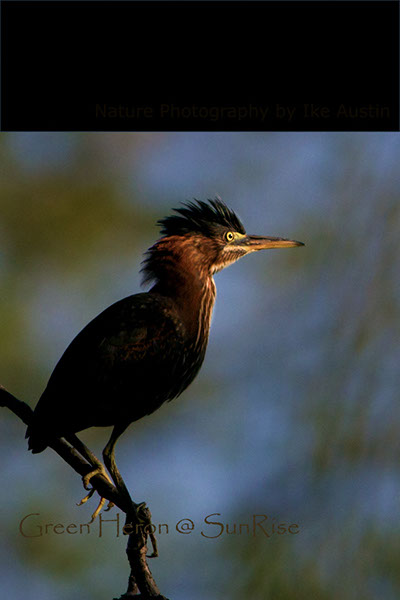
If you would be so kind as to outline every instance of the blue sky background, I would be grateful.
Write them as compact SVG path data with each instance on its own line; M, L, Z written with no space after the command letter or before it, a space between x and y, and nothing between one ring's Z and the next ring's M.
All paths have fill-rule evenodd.
M46 134L29 133L2 136L0 182L1 384L34 407L56 362L76 333L95 315L117 299L140 290L140 257L159 235L154 222L183 200L220 196L239 214L249 233L290 237L306 242L305 248L257 253L216 275L217 296L208 351L200 376L180 398L129 428L117 446L117 463L136 501L147 500L156 523L168 523L169 534L159 536L160 558L150 564L161 591L172 600L212 600L227 596L266 598L398 598L400 582L397 574L399 477L398 464L400 414L397 399L399 384L399 179L400 140L397 134L283 133ZM27 453L21 423L3 410L0 425L2 452L2 576L9 598L48 598L115 597L126 588L125 539L114 537L51 535L28 539L19 534L19 522L27 513L40 513L37 523L85 523L95 506L75 507L84 491L77 475L49 450L35 457ZM221 535L218 539L203 538L204 517L215 512L224 524L251 522L253 514L268 514L270 521L300 524L298 536ZM82 433L82 439L99 455L110 431L93 429ZM190 517L196 528L188 536L175 532L175 522ZM103 518L116 518L114 509Z

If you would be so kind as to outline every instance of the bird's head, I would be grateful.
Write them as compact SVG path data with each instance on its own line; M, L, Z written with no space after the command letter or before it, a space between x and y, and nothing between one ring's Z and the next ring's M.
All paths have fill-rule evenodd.
M176 214L165 217L156 223L161 227L162 238L149 250L142 270L145 280L157 279L157 260L164 258L170 253L187 261L189 267L200 269L206 274L214 274L249 253L265 249L276 248L286 248L305 245L301 242L278 237L247 235L244 227L237 215L220 199L206 201L184 202L182 207L173 209Z

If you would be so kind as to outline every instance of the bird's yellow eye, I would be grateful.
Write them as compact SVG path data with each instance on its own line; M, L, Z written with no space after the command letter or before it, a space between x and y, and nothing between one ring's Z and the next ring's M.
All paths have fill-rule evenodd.
M228 232L225 234L225 238L227 242L229 242L233 241L234 237L234 234L232 232Z

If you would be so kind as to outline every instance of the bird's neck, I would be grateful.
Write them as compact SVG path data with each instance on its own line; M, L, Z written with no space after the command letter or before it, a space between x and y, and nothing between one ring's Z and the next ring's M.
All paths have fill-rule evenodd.
M189 337L195 345L207 343L211 320L216 294L216 288L212 275L209 270L205 268L200 257L189 251L166 251L167 247L160 247L161 258L157 262L157 253L153 254L153 261L157 264L154 270L155 285L149 291L158 293L173 300L180 318L185 326L186 331Z
M203 340L207 343L216 293L216 287L213 278L210 276L202 280L195 279L180 272L178 277L169 277L165 279L160 279L153 287L150 291L155 292L172 299L176 308L178 314L184 325L189 338L197 345Z

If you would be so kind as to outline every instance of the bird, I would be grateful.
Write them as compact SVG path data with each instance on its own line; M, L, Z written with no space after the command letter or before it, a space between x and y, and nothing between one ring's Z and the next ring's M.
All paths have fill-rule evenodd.
M141 271L144 285L151 285L149 291L131 295L112 304L92 320L72 341L54 368L47 385L37 404L26 433L29 451L40 453L56 438L65 438L90 465L91 470L83 479L84 488L90 491L81 503L85 502L95 490L89 486L92 477L100 473L113 482L119 493L130 500L130 496L115 461L115 448L117 441L130 424L154 412L166 402L178 397L193 381L201 368L206 352L214 303L216 298L215 274L248 254L265 249L303 246L303 242L277 237L248 235L236 213L218 197L214 199L185 201L169 215L156 222L161 227L161 237L145 253ZM103 451L103 464L75 434L88 428L113 426L111 435ZM97 515L104 503L102 497L92 519Z

